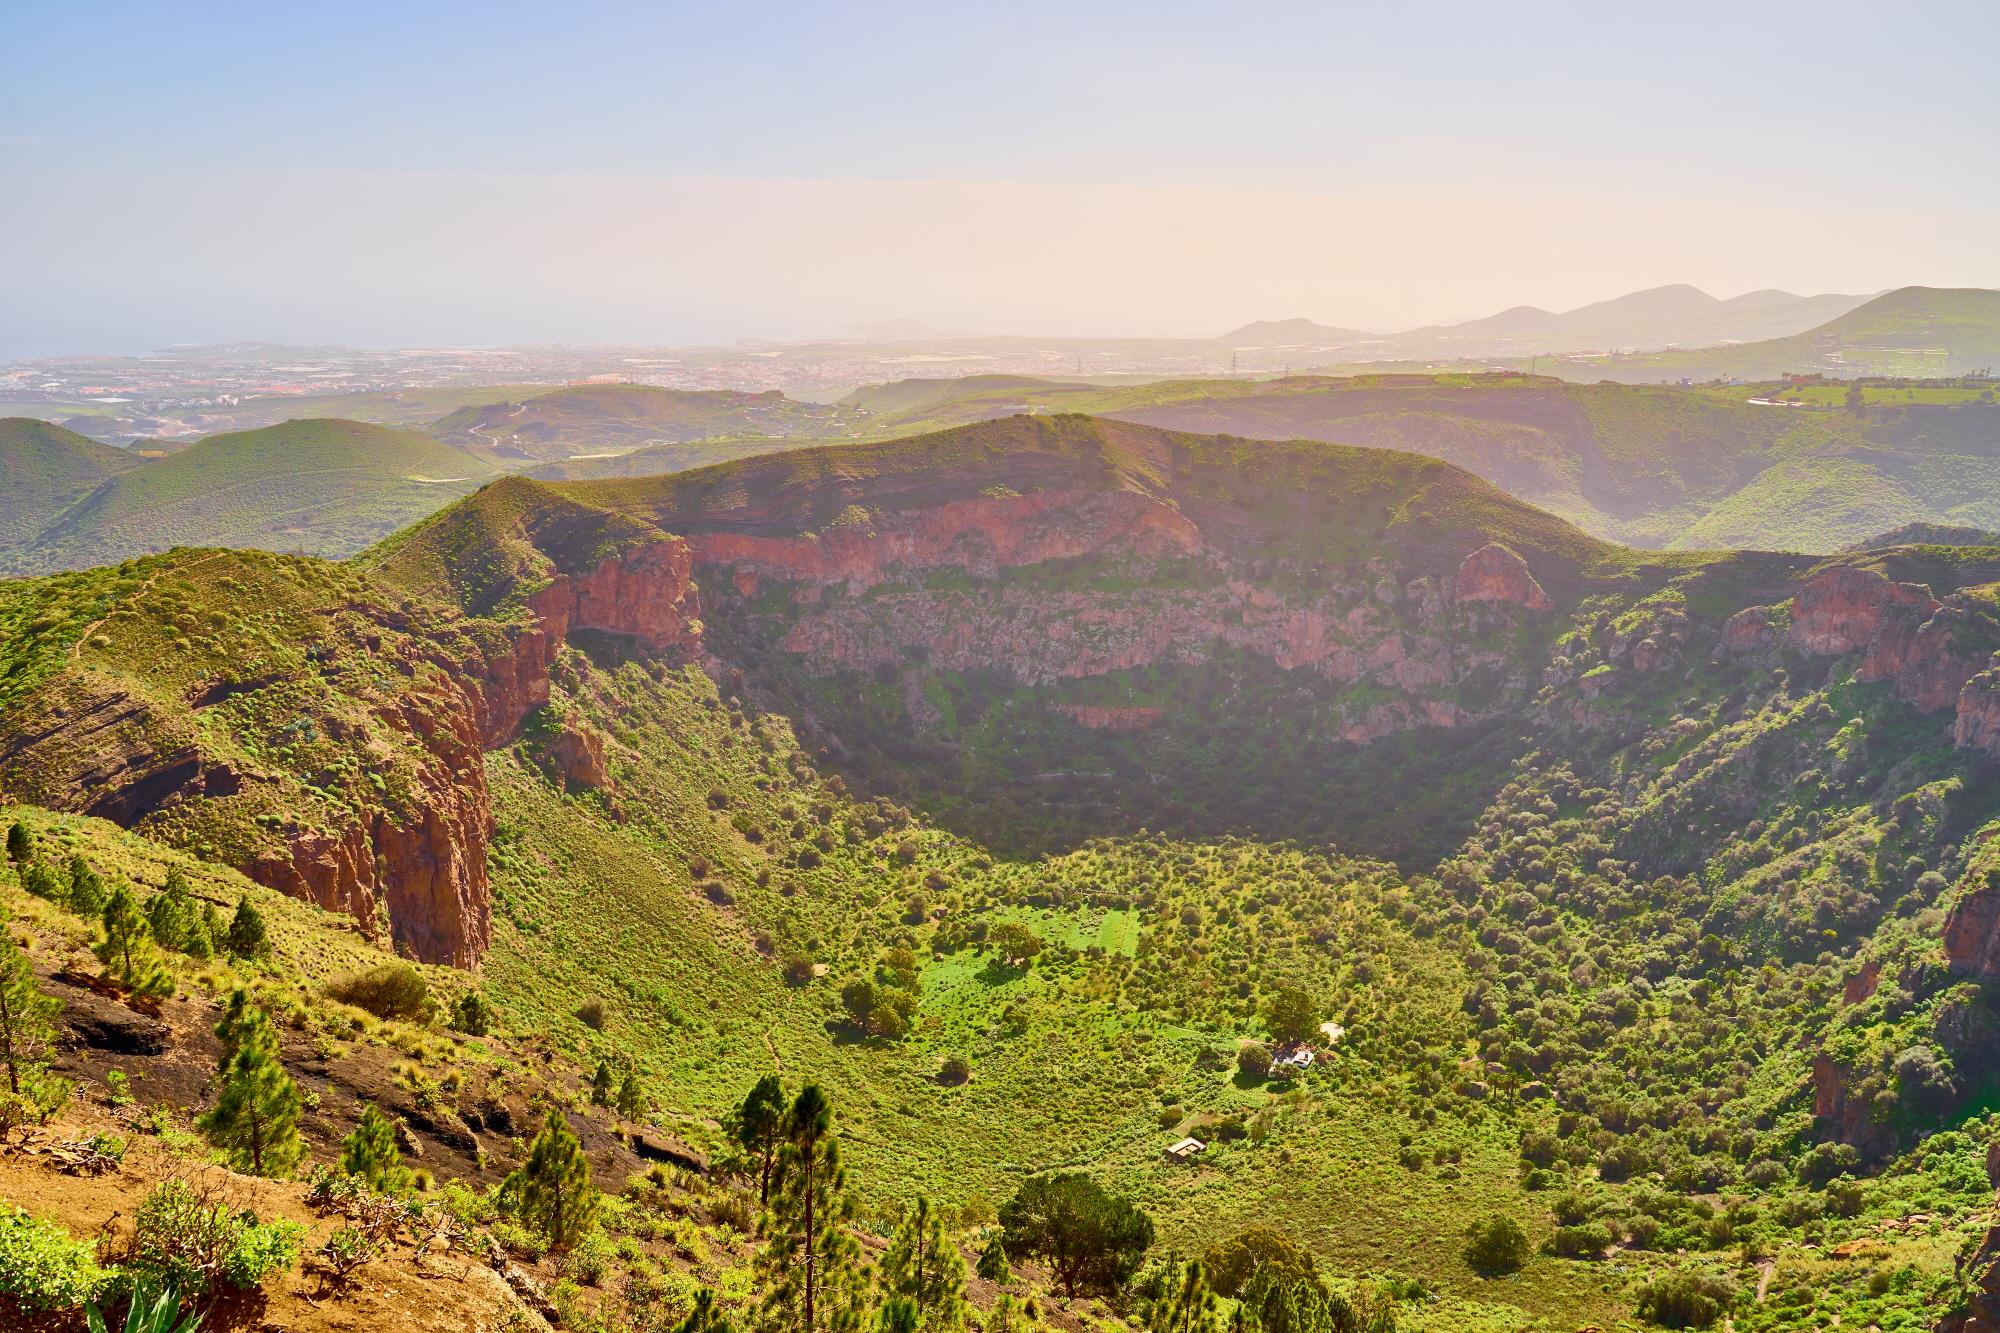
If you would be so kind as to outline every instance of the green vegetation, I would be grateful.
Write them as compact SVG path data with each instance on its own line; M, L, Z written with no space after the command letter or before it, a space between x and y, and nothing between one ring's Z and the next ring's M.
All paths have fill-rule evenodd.
M313 419L209 438L179 452L112 472L93 488L12 541L0 533L5 568L20 572L99 565L183 545L224 545L345 556L466 493L492 471L490 465L424 435L347 421Z
M633 384L591 384L538 392L512 401L492 401L451 412L430 425L430 433L450 445L502 461L523 460L557 464L558 474L581 467L597 475L627 476L675 470L666 464L677 459L680 467L727 460L763 448L783 447L777 441L788 436L836 437L850 433L853 417L842 409L794 401L777 392L751 393L726 390L676 390ZM622 456L641 450L657 454L640 473L624 470ZM678 448L699 441L701 449Z

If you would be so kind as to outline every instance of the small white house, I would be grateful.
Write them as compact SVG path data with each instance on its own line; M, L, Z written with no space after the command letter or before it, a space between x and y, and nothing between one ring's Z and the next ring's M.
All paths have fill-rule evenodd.
M1196 1155L1205 1150L1206 1145L1203 1141L1190 1137L1186 1137L1169 1146L1165 1151L1167 1156L1176 1161L1185 1162L1190 1160Z

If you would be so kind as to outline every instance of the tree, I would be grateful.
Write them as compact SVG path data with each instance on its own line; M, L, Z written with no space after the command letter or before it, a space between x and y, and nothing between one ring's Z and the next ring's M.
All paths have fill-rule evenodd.
M1496 1214L1470 1227L1464 1257L1467 1264L1482 1275L1491 1277L1518 1271L1526 1262L1530 1253L1529 1241L1523 1229L1512 1218Z
M248 959L263 957L269 952L267 928L260 914L245 893L241 898L227 931L226 943L228 952L237 957Z
M343 1142L341 1170L362 1180L373 1190L386 1193L401 1189L409 1182L410 1174L403 1166L393 1122L373 1103L367 1105L356 1128Z
M640 1084L636 1070L628 1069L619 1087L616 1102L617 1114L629 1121L639 1121L645 1114L647 1100Z
M1851 381L1847 387L1844 399L1844 407L1851 412L1859 412L1864 408L1866 400L1864 389L1858 381Z
M674 1333L735 1333L735 1326L726 1313L717 1307L713 1289L702 1287L696 1293L693 1304L688 1314L674 1329Z
M962 1328L965 1320L964 1290L966 1273L963 1259L927 1198L920 1196L913 1207L907 1210L892 1234L880 1266L880 1278L885 1291L893 1298L904 1298L912 1303L925 1329L945 1330Z
M1042 950L1042 941L1032 930L1018 922L1004 921L990 928L985 941L999 957L1010 964L1029 962Z
M1262 1272L1272 1272L1293 1280L1314 1278L1316 1269L1312 1256L1282 1232L1269 1226L1251 1225L1241 1229L1232 1237L1209 1248L1203 1256L1205 1272L1213 1289L1224 1296L1235 1297L1253 1277Z
M1280 988L1270 999L1265 1008L1266 1024L1274 1039L1283 1044L1307 1044L1318 1034L1318 1015L1310 997L1304 990L1294 987Z
M297 1127L301 1103L297 1087L281 1063L277 1031L263 1011L244 999L238 1002L239 989L217 1030L226 1047L221 1069L222 1088L216 1106L200 1119L200 1127L212 1142L228 1151L236 1168L258 1175L283 1176L290 1171L304 1151Z
M28 893L59 905L69 905L69 895L67 885L57 870L42 861L35 861L16 869L23 888Z
M596 1067L591 1084L591 1096L592 1104L598 1106L611 1106L613 1099L613 1075L607 1060L601 1058Z
M31 1079L47 1059L55 1036L54 1021L61 1008L60 1003L44 995L37 984L27 955L8 932L0 931L0 1060L6 1067L9 1094L17 1096L22 1092L24 1074Z
M73 855L69 862L69 889L65 899L71 911L86 916L99 912L105 904L109 896L102 879L81 855Z
M1269 1077L1272 1066L1272 1055L1268 1048L1258 1043L1249 1043L1239 1049L1236 1062L1239 1071L1247 1080L1261 1081Z
M208 957L213 950L205 934L201 916L186 878L177 868L170 871L161 892L147 903L146 914L152 937L164 947L197 957Z
M1142 1306L1147 1333L1221 1333L1222 1323L1215 1295L1207 1283L1201 1262L1193 1260L1184 1263L1170 1258L1166 1266L1155 1274Z
M95 948L94 953L105 966L105 973L136 994L154 996L171 994L174 986L155 956L150 942L148 926L129 888L121 885L105 902L101 918L104 937Z
M1030 1179L998 1213L1010 1257L1039 1257L1052 1272L1068 1297L1085 1289L1108 1293L1117 1290L1129 1278L1153 1241L1152 1221L1130 1201L1108 1193L1092 1179L1080 1173L1059 1173Z
M7 853L10 861L18 866L27 864L34 859L34 843L33 836L24 823L16 821L11 824L7 836Z
M878 1314L877 1333L917 1333L921 1322L921 1313L916 1303L907 1297L893 1296L885 1301Z
M1001 1285L1009 1283L1012 1279L1011 1267L1008 1263L1004 1240L1004 1233L995 1233L980 1254L976 1268L977 1275L984 1280Z
M785 1108L782 1084L777 1074L766 1074L748 1093L733 1117L732 1130L739 1145L759 1163L760 1206L769 1204L771 1181L784 1126Z
M764 1312L767 1328L785 1333L850 1333L859 1326L861 1302L859 1248L842 1225L852 1216L829 1102L815 1084L803 1086L785 1119L774 1188L764 1222L766 1245L756 1261L768 1284Z
M566 1249L581 1239L596 1216L599 1195L592 1185L589 1165L577 1138L558 1109L550 1107L544 1125L531 1142L527 1162L503 1183L502 1198L525 1225L542 1236L552 1249Z

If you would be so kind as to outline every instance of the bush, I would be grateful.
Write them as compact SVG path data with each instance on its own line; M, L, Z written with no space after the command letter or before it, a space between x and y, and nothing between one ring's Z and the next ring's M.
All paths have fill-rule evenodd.
M1601 1222L1587 1222L1579 1224L1559 1227L1546 1244L1545 1250L1554 1256L1573 1259L1598 1258L1611 1245L1613 1238L1605 1224Z
M1269 1077L1273 1059L1267 1047L1253 1043L1244 1046L1237 1052L1236 1065L1241 1075L1252 1081L1261 1081Z
M468 990L462 994L454 1008L451 1025L456 1030L470 1036L481 1037L488 1035L492 1030L494 1015L493 1009L478 991Z
M1649 1283L1640 1293L1636 1310L1641 1318L1668 1328L1706 1328L1715 1324L1735 1301L1738 1289L1725 1278L1703 1274L1673 1273Z
M385 963L330 983L326 991L334 999L364 1009L378 1018L387 1019L422 1020L427 1017L429 1006L429 990L427 981L416 967L407 963Z
M963 1056L954 1054L946 1057L941 1066L939 1077L941 1081L950 1084L963 1084L970 1078L970 1064Z
M607 1011L602 1000L590 999L581 1004L574 1013L577 1019L593 1031L602 1031L606 1021Z
M259 1286L270 1274L291 1268L299 1259L299 1244L306 1228L291 1222L261 1223L253 1211L235 1209L213 1189L198 1189L184 1179L171 1178L154 1187L139 1206L121 1261L153 1287L169 1286L193 1300L205 1295L218 1280L243 1290Z
M0 1296L10 1297L24 1311L74 1310L94 1298L111 1276L96 1261L94 1245L71 1239L65 1230L54 1223L36 1220L20 1209L0 1208Z
M1530 1254L1529 1241L1523 1229L1511 1218L1496 1214L1470 1228L1463 1256L1467 1265L1484 1276L1498 1276L1518 1271L1526 1262Z

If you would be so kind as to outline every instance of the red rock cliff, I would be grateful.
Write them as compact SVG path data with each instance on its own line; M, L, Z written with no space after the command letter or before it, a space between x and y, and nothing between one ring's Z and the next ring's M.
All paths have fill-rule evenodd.
M562 639L579 628L628 636L651 652L693 648L700 634L686 544L670 539L633 548L577 578L560 577L536 594L526 623L465 622L430 637L408 632L399 612L351 604L328 611L324 658L371 656L386 671L357 673L365 682L306 717L324 738L394 764L399 786L387 799L335 805L270 830L279 849L250 853L238 867L260 882L352 917L372 936L385 910L395 944L418 959L472 967L483 957L490 936L490 889L485 862L493 823L481 752L511 740L525 715L549 699L549 670ZM199 710L264 688L294 688L290 680L196 685L182 710L161 702L161 692L78 662L0 721L0 771L20 796L54 808L84 811L152 832L161 816L190 800L223 799L288 780L282 770L243 771L240 759L223 759L207 739L219 723L197 724ZM589 763L586 752L576 766L585 777L604 775Z

